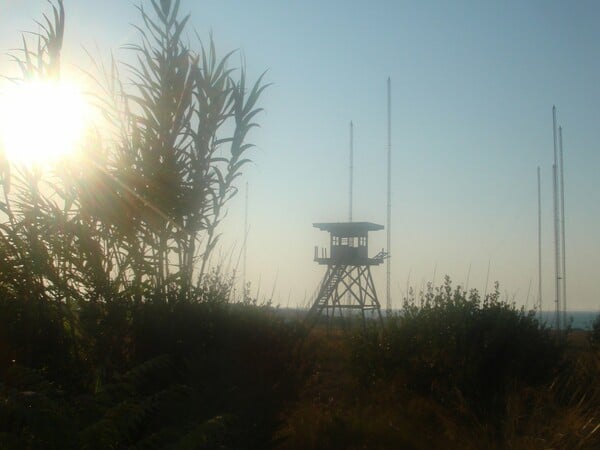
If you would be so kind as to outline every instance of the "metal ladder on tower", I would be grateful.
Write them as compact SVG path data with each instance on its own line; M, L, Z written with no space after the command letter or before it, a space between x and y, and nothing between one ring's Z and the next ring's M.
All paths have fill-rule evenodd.
M319 291L318 295L308 313L306 317L306 322L314 322L322 310L327 304L328 300L337 287L346 267L343 265L337 265L329 268L328 273Z

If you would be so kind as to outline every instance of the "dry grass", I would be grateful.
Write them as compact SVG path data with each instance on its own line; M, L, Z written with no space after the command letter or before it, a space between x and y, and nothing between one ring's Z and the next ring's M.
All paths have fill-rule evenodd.
M459 391L448 392L444 400L414 393L399 377L390 382L380 379L368 385L362 384L354 374L351 361L352 340L338 330L328 334L323 330L316 330L307 339L295 358L302 360L304 381L295 401L283 413L281 426L277 434L279 449L483 449L600 449L600 388L595 381L600 373L600 352L588 346L587 335L579 332L570 336L568 351L562 368L553 380L539 387L516 387L507 395L504 419L498 423L494 419L477 414Z

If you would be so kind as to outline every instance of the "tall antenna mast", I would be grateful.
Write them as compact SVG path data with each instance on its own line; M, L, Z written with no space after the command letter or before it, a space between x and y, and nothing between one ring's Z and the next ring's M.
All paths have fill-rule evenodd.
M557 172L558 168L557 130L556 121L556 108L554 105L552 110L553 118L553 129L554 151L553 178L553 193L554 215L554 232L555 254L555 307L555 326L558 331L561 327L560 312L561 307L560 296L560 259L559 234L560 236L559 211L558 182Z
M540 168L538 165L537 170L537 178L538 200L538 302L539 318L541 323L542 317L542 241L541 234L542 236L541 205L541 181Z
M246 181L245 192L245 206L244 229L243 252L243 264L242 269L243 277L242 296L242 300L245 300L246 290L246 272L247 254L247 250L248 226L248 184Z
M566 261L565 238L565 222L564 199L564 186L563 163L563 150L562 127L559 127L559 144L560 190L560 202L561 222L560 226L561 230L562 273L562 289L563 325L566 329L567 323L567 309L566 286Z
M387 148L388 152L387 159L387 247L388 257L386 261L386 309L388 314L391 314L392 308L391 301L390 282L391 264L390 266L391 240L391 80L388 76L387 83L387 131L388 137Z
M352 222L353 218L353 155L354 151L353 144L353 123L354 122L350 121L350 151L349 160L350 158L349 165L349 222Z

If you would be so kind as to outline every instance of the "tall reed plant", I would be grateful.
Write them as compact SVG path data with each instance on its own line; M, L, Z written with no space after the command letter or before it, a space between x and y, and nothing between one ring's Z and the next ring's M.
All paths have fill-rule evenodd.
M248 134L257 124L254 120L261 110L257 105L265 86L261 77L249 85L245 68L234 69L229 66L232 53L219 58L212 37L205 47L196 34L197 50L188 45L189 16L182 16L180 0L151 1L139 6L138 41L124 46L128 63L114 58L106 65L96 59L96 71L90 74L98 86L92 100L102 115L105 122L89 132L78 157L62 161L50 175L39 168L17 167L4 157L0 157L3 197L0 207L4 214L0 229L0 252L3 264L0 285L26 296L36 295L67 303L75 301L108 301L125 297L135 302L152 301L195 301L209 271L209 258L219 241L219 226L226 213L228 202L237 192L236 183L249 159L247 155L252 146L248 141ZM44 15L34 45L24 36L22 51L13 57L21 70L21 79L14 82L60 77L61 55L65 26L65 12L62 0L53 4L51 16Z

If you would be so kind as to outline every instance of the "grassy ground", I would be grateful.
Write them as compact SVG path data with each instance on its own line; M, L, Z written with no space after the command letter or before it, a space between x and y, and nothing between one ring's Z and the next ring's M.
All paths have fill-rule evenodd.
M303 344L296 357L299 361L303 379L295 402L289 403L283 414L282 424L277 433L280 449L490 449L570 449L574 448L591 449L600 448L600 389L596 381L600 371L600 351L589 344L589 333L579 331L569 334L565 357L545 381L533 386L515 384L507 390L501 403L503 411L481 415L476 405L455 386L452 392L417 391L402 377L376 377L366 384L362 381L353 356L358 338L349 336L338 330L329 332L321 328L313 331Z
M283 320L272 308L249 305L205 304L91 304L80 311L78 335L73 335L48 304L0 298L0 449L152 449L436 449L600 449L600 347L590 341L590 333L576 331L564 338L540 327L526 314L497 304L478 306L450 303L412 311L403 318L388 318L383 326L326 329L318 326L308 332L298 320Z

